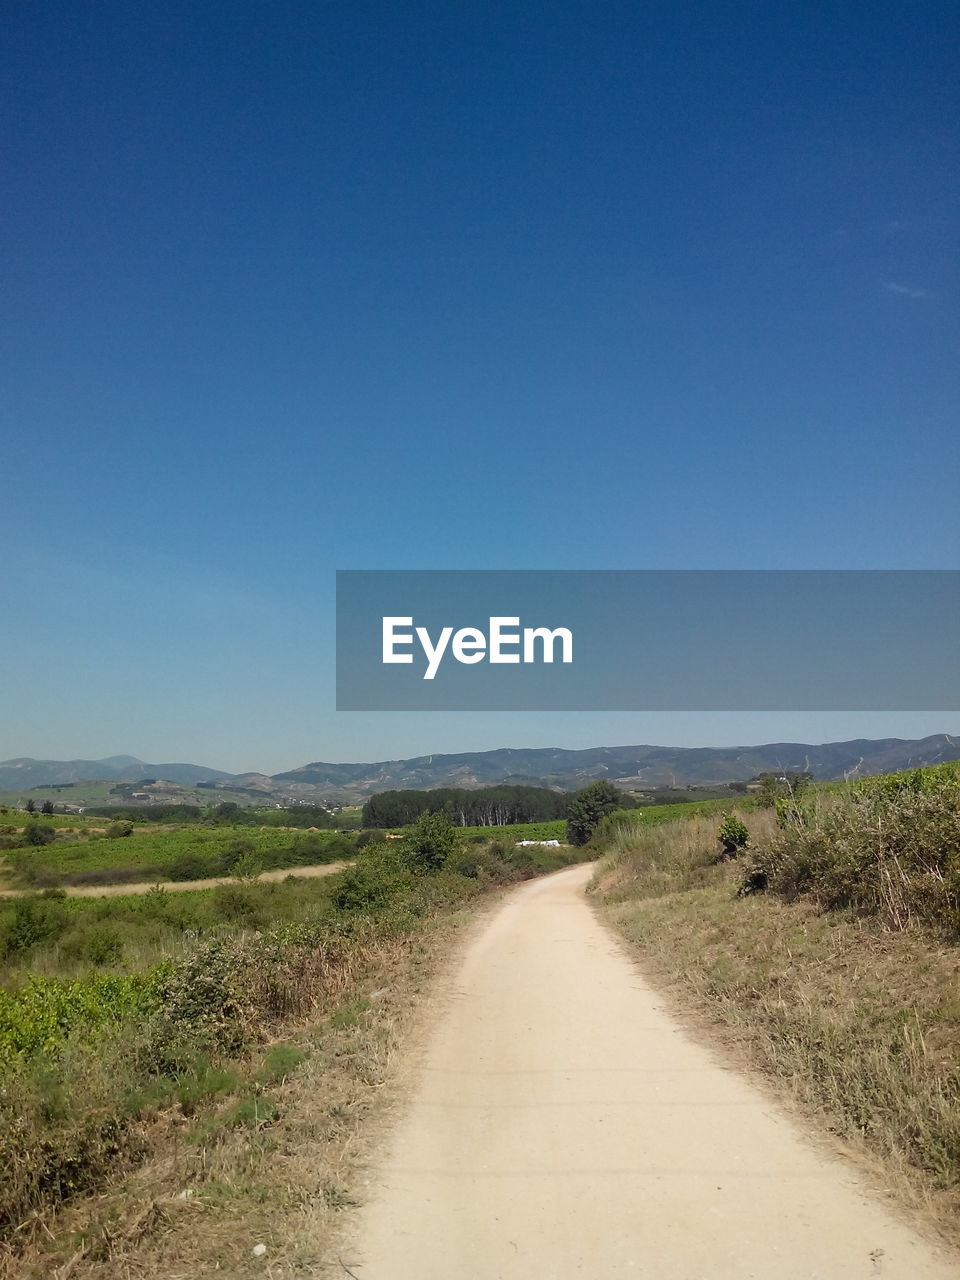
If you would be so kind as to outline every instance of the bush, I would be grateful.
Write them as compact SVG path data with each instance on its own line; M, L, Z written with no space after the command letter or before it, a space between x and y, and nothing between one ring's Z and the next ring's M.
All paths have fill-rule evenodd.
M746 848L749 842L749 832L744 822L734 815L725 815L718 832L718 840L722 847L722 857L727 858L735 857L742 849Z
M86 951L91 963L97 966L101 966L118 962L121 958L123 951L123 943L119 932L111 926L101 926L92 931L87 940Z
M0 940L0 948L6 957L27 952L35 946L58 938L68 927L68 917L65 908L58 902L45 901L37 898L27 898L16 901L12 916Z
M26 823L21 834L21 843L25 846L41 847L51 843L57 838L54 828L48 824L36 821Z
M230 874L242 859L255 853L256 846L252 840L245 838L238 838L229 842L221 851L217 858L214 870L215 874Z
M367 829L359 832L356 838L355 847L358 851L370 844L379 844L384 842L386 838L384 831L377 829Z
M129 821L116 821L109 824L104 835L109 839L130 837L134 829L133 823Z
M460 847L460 839L456 830L444 815L437 813L425 813L415 822L399 845L400 855L405 865L415 874L422 874L441 869Z
M201 856L195 853L186 852L174 859L167 867L167 874L170 880L181 882L202 879L208 877L213 869Z
M394 842L385 844L370 845L365 848L355 866L345 871L340 877L334 900L337 910L352 912L369 912L389 906L404 890L412 888L415 877Z
M740 892L773 891L789 901L806 895L824 910L847 909L877 916L887 927L902 929L912 922L931 926L953 938L960 937L960 786L955 776L938 781L934 790L925 785L869 785L823 801L817 809L800 812L779 830L767 849L754 854L746 869Z

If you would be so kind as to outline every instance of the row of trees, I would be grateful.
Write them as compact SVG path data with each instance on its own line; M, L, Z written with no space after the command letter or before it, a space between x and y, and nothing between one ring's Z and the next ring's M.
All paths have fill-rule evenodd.
M554 792L546 788L518 785L504 785L473 790L444 788L429 791L395 790L374 795L363 807L362 825L366 828L384 828L412 825L428 814L439 815L454 826L494 827L520 823L565 819L567 823L567 842L579 846L588 842L599 820L614 809L635 807L636 802L609 782L601 780L590 784L574 794Z
M362 826L379 828L411 825L424 813L441 813L455 826L498 826L520 823L561 819L566 817L569 795L542 787L504 784L480 789L442 788L431 790L393 790L374 795L363 805Z

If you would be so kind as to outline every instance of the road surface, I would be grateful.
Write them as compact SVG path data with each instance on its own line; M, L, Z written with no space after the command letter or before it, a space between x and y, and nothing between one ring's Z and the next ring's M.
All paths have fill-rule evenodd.
M858 1182L850 1166L812 1145L762 1091L681 1029L583 898L591 867L579 866L521 887L475 937L424 1050L412 1096L393 1132L388 1149L372 1172L355 1239L341 1255L341 1265L360 1280L748 1280L957 1280L959 1264L912 1232Z

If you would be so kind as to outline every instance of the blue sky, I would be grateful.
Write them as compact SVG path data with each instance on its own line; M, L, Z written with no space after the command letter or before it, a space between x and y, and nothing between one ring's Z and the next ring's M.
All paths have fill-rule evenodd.
M365 759L501 746L659 742L685 745L960 732L957 713L902 715L335 714L332 600L335 568L956 568L960 559L958 388L957 11L952 4L402 3L227 4L38 3L8 12L0 66L4 110L0 391L3 475L0 757L132 754L273 771L316 759Z

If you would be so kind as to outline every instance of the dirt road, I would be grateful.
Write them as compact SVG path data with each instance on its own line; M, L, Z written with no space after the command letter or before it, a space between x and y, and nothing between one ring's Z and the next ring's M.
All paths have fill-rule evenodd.
M187 881L153 881L138 883L123 883L86 886L65 886L64 891L68 897L91 897L142 895L154 888L159 883L163 890L169 892L184 892L211 888L223 884L239 883L235 877L223 876ZM298 866L262 872L256 877L256 881L280 881L290 876L312 878L332 875L353 864L341 861L332 863L308 866ZM35 895L38 890L20 889L0 889L0 898L12 898Z
M615 1277L668 1280L958 1280L960 1268L900 1223L860 1185L849 1167L811 1145L765 1094L682 1030L593 914L583 895L591 868L577 867L519 889L474 940L423 1054L413 1097L394 1130L389 1150L373 1173L354 1243L340 1256L358 1280L604 1280Z

